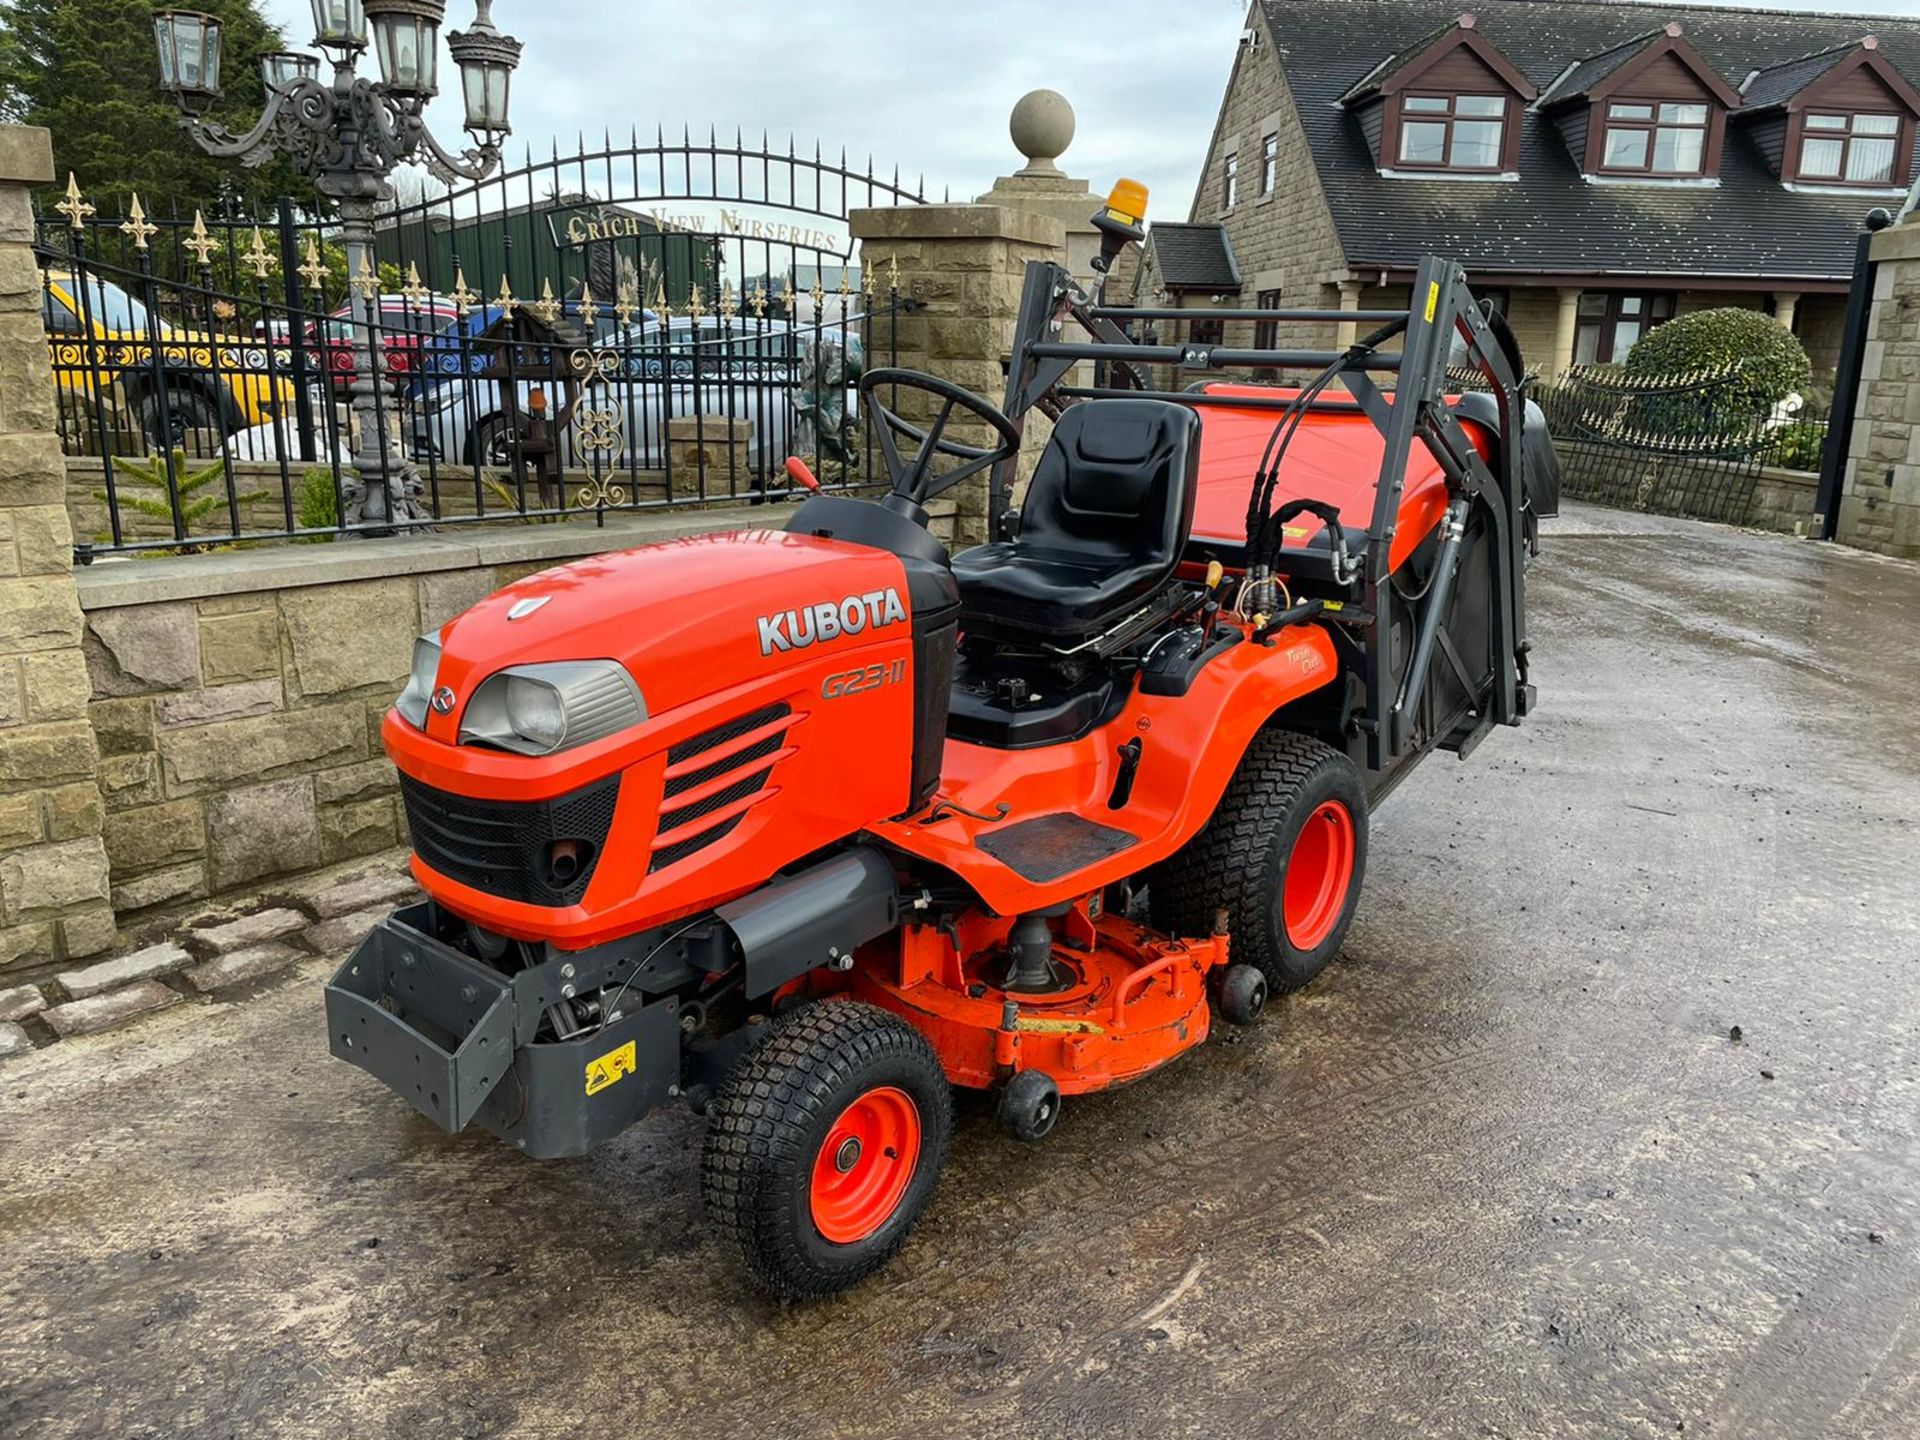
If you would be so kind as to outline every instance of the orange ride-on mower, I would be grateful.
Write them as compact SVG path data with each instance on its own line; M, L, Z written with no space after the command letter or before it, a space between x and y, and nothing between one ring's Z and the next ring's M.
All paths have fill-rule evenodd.
M383 725L400 773L424 901L379 924L327 987L330 1046L451 1132L475 1123L535 1158L583 1154L677 1097L707 1116L704 1204L760 1283L786 1297L838 1292L887 1263L927 1206L950 1141L952 1085L991 1090L1013 1136L1043 1140L1069 1098L1138 1080L1203 1042L1217 1023L1254 1024L1270 994L1306 985L1337 952L1353 918L1367 857L1369 810L1432 748L1461 753L1530 709L1522 575L1535 515L1558 491L1551 450L1518 390L1518 360L1499 316L1474 304L1456 264L1425 261L1408 311L1231 311L1228 323L1368 327L1367 337L1339 352L1135 344L1116 324L1180 319L1174 312L1108 311L1055 264L1029 269L1004 406L908 370L867 373L860 399L891 481L882 499L812 493L781 530L714 535L585 559L511 585L417 643L412 678ZM998 539L954 556L928 531L928 500L985 472ZM1155 390L1158 366L1183 371L1282 369L1318 373L1300 388L1218 383ZM1056 421L1017 511L1007 505L1027 415L1038 408ZM1139 229L1118 198L1102 215L1102 270ZM1448 398L1449 354L1478 372L1486 393Z

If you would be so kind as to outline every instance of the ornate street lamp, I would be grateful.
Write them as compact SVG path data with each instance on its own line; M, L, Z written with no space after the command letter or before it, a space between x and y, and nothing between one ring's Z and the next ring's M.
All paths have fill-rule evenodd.
M355 370L350 394L360 433L347 513L377 528L391 518L425 518L417 502L418 478L402 458L390 453L380 409L386 388L384 347L373 344L378 295L372 228L378 205L393 196L389 178L396 165L418 162L443 183L482 180L500 164L500 145L510 130L507 109L510 78L521 54L520 42L497 32L491 23L491 0L477 0L473 28L448 35L448 45L458 65L473 147L452 154L429 132L421 112L438 91L439 31L447 0L311 0L316 29L314 44L334 57L332 82L322 82L315 58L287 52L260 57L269 100L257 124L240 136L204 116L220 93L221 23L197 11L167 10L154 16L162 84L180 106L183 126L206 153L257 168L282 154L339 210L348 269ZM355 62L368 46L370 33L382 79L377 82L355 74ZM388 494L388 474L403 476L398 500Z

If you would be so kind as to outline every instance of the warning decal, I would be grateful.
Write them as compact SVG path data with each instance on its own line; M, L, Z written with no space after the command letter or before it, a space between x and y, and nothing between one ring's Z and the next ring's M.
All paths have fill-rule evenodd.
M585 1068L585 1094L590 1097L636 1071L636 1042L630 1041L624 1045L589 1061Z

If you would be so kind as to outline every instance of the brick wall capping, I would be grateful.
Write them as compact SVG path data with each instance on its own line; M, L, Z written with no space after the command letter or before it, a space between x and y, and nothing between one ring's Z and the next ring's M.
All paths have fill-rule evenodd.
M286 590L364 580L534 562L561 564L571 559L705 533L769 527L783 522L789 511L781 506L734 506L703 512L609 517L604 528L581 524L524 526L502 523L422 536L269 547L196 556L103 560L74 570L82 608L91 611L225 595Z
M949 239L1008 240L1057 249L1065 245L1066 229L1058 219L1031 211L1011 209L995 205L913 205L852 210L848 218L849 230L856 240L903 241Z
M55 177L51 132L42 127L0 126L0 184L17 184L33 186L51 183Z

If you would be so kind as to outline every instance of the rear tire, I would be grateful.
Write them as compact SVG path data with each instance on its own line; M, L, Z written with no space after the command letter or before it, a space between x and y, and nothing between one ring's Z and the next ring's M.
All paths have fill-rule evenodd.
M931 1044L903 1019L868 1004L825 1000L776 1020L768 1037L737 1065L710 1108L702 1181L704 1208L715 1229L733 1241L757 1283L785 1299L818 1297L845 1290L883 1267L902 1246L931 1196L946 1154L952 1123L949 1085Z
M1184 848L1148 873L1149 903L1153 926L1172 935L1204 935L1212 932L1217 909L1228 912L1233 960L1256 966L1276 994L1298 989L1316 976L1339 951L1354 914L1363 881L1367 844L1367 802L1360 772L1349 758L1312 737L1271 729L1255 736L1209 823Z

